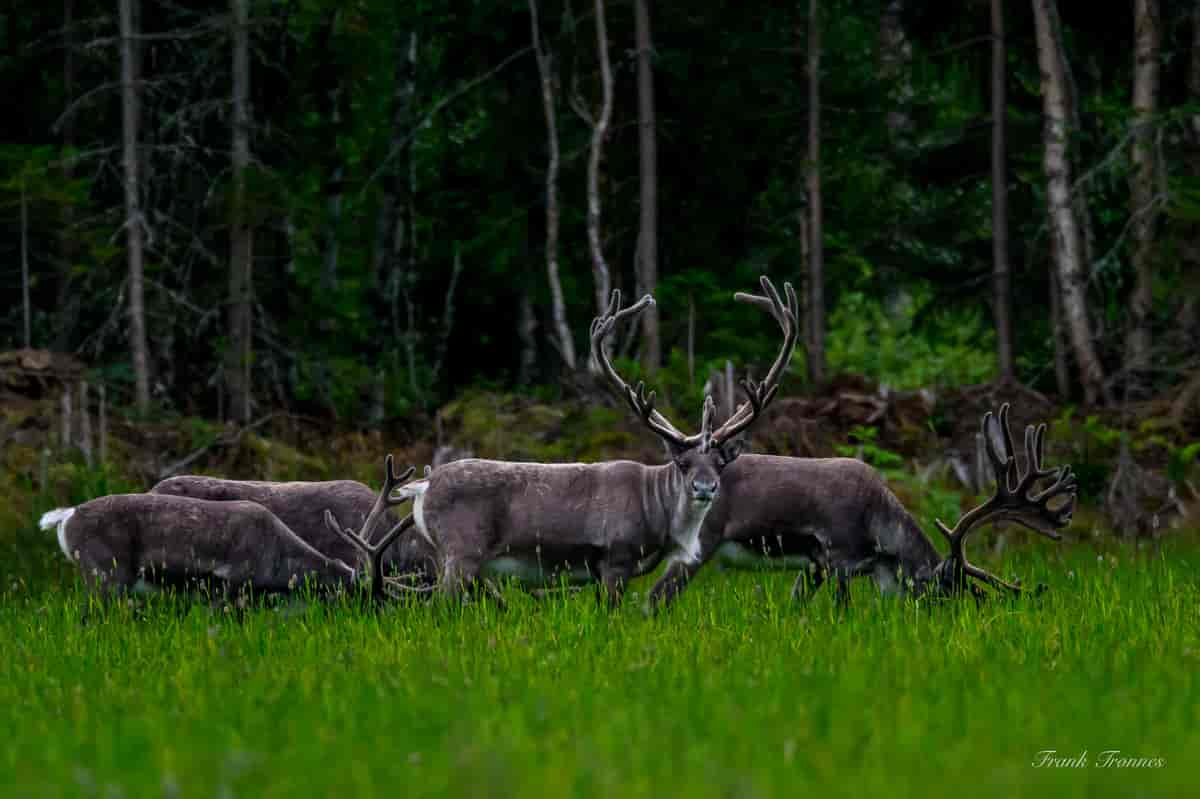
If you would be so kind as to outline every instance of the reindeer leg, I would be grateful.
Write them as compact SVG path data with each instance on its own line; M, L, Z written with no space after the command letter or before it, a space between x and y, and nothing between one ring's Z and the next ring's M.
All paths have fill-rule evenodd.
M840 609L844 610L849 608L851 602L850 581L851 574L844 569L835 569L835 577L836 581L835 598Z
M623 597L625 587L633 571L631 563L622 562L617 563L607 562L601 564L599 568L600 578L597 591L597 601L607 601L607 606L610 611L618 608Z
M815 592L822 587L828 576L828 568L822 563L814 561L811 566L800 571L793 585L791 596L793 600L803 606L809 602Z
M480 564L472 559L448 556L444 559L439 589L444 596L461 600L468 599L469 590L474 587L480 572Z
M476 583L481 587L483 593L494 601L501 611L507 611L508 604L495 581L489 578L483 578Z
M660 606L665 608L683 591L701 566L703 562L689 563L680 560L671 562L660 579L653 587L649 595L646 607L647 616L656 613Z

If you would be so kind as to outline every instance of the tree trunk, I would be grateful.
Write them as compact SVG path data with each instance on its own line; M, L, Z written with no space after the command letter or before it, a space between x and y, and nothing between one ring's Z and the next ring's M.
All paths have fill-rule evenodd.
M1157 215L1154 210L1158 173L1153 124L1158 104L1160 63L1160 13L1158 0L1135 0L1135 53L1133 103L1135 129L1132 147L1131 208L1134 241L1133 262L1136 274L1136 281L1130 296L1125 358L1126 381L1137 385L1149 366L1151 342L1150 318L1152 313L1155 240Z
M638 267L642 292L653 293L657 285L657 172L656 129L652 64L652 42L648 4L649 0L634 0L638 62L639 140L640 168L640 222ZM650 306L641 316L643 340L642 359L645 372L652 376L661 363L658 306Z
M541 40L536 0L529 0L533 45L538 66L549 153L545 189L546 212L545 254L547 275L551 297L551 313L552 325L550 339L568 369L573 372L578 366L572 335L567 320L564 298L559 274L558 253L559 226L558 179L560 160L560 149L557 123L555 66L552 53L546 50Z
M807 171L807 200L809 212L808 305L808 378L815 384L823 383L825 376L825 311L823 269L823 216L820 167L821 124L820 119L820 71L821 45L819 0L809 0L807 56L808 99L809 105Z
M992 143L991 152L992 187L993 263L993 310L996 333L999 375L1002 380L1012 380L1015 374L1011 314L1011 280L1008 247L1007 175L1006 170L1006 49L1004 19L1004 0L991 0L992 51L991 80Z
M58 276L55 328L55 337L51 348L62 351L68 349L71 330L78 315L79 295L70 291L72 276L72 266L76 259L76 239L73 231L75 219L73 203L62 203L60 212L61 222L59 237L61 265ZM74 54L74 0L64 0L63 9L64 54L63 67L63 90L65 107L69 109L75 99L74 86L75 69ZM62 130L64 151L69 153L75 146L75 114L68 114L63 121ZM62 173L64 184L69 185L73 179L74 167L71 157L62 159Z
M138 141L140 116L140 88L137 82L139 68L135 61L134 0L120 0L119 7L121 42L121 68L124 192L125 196L129 297L130 344L135 380L135 406L143 414L149 407L149 384L144 305L144 229L140 204L140 190Z
M1192 34L1188 74L1188 93L1190 101L1195 102L1200 99L1200 2L1194 2L1191 16ZM1200 147L1200 112L1192 114L1190 120L1192 133L1195 146Z
M595 0L595 26L602 87L602 99L599 115L593 120L587 180L587 231L593 272L597 314L603 313L608 303L611 284L610 271L603 254L601 234L600 168L604 144L611 120L613 101L613 79L609 57L604 0Z
M416 220L416 160L412 157L416 131L410 130L408 142L401 152L396 175L400 211L393 241L393 268L396 279L395 286L404 300L406 327L402 335L410 391L414 398L420 398L421 391L416 372L417 331L416 306L413 296L416 280L418 258ZM408 123L411 129L415 111L417 82L418 34L415 30L409 34L404 66L403 92ZM393 317L398 328L398 305L393 301Z
M230 399L229 410L230 417L242 423L249 422L251 413L252 264L253 231L248 218L246 191L246 173L250 163L250 88L248 0L232 0L233 23L232 158L233 199L231 225L231 253L229 287L228 331L229 346L226 355L225 380Z
M533 308L533 304L528 281L522 280L519 304L518 334L521 344L517 381L518 385L527 386L532 382L537 360L537 347L535 335L537 323Z
M340 226L343 197L342 186L344 176L343 167L340 163L334 166L326 185L326 212L322 250L323 264L321 279L322 290L331 292L337 290L340 245L338 233ZM336 125L339 115L335 109L333 117ZM330 320L326 320L328 328Z
M1064 55L1058 51L1058 42L1051 25L1051 8L1055 0L1033 0L1045 120L1043 162L1047 183L1047 201L1052 221L1052 234L1057 238L1055 250L1062 311L1087 404L1095 404L1105 395L1104 372L1093 343L1086 298L1087 273L1082 244L1083 238L1071 199L1071 169L1067 151L1068 94L1066 80L1062 66Z
M1065 94L1067 142L1066 147L1068 162L1078 168L1076 148L1071 145L1070 137L1083 129L1079 106L1079 92L1070 63L1067 59L1061 24L1056 2L1050 2L1046 8L1050 33L1053 37ZM1094 232L1086 191L1081 189L1073 194L1071 200L1080 235L1085 277L1090 277L1091 268L1095 261Z
M28 203L24 176L21 181L20 200L20 251L23 317L23 346L28 349L32 347L31 328L30 280L28 254Z
M885 84L890 86L891 103L885 121L893 145L899 143L903 137L912 132L912 121L909 109L913 93L909 69L912 49L903 27L902 20L904 0L886 0L880 20L879 42L880 46L880 76Z
M1061 306L1061 294L1057 277L1057 235L1050 234L1051 264L1049 271L1051 330L1053 349L1053 357L1056 386L1060 401L1069 401L1071 394L1071 383Z

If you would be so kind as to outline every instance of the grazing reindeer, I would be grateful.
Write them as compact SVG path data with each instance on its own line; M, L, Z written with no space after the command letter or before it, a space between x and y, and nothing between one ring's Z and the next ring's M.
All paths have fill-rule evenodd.
M639 313L654 301L648 294L632 307L620 309L620 293L614 290L608 312L594 321L591 330L592 353L605 375L617 387L641 421L665 441L672 455L670 463L652 467L630 461L558 464L524 463L469 459L444 464L426 478L406 485L399 495L414 498L413 514L418 532L438 548L441 562L441 590L454 596L482 577L513 576L528 584L547 584L563 579L576 583L598 582L612 608L619 604L627 580L652 570L665 555L671 562L698 563L701 555L699 536L704 517L718 495L722 471L737 458L734 438L749 426L776 394L779 378L790 359L796 340L796 296L790 285L785 285L787 305L764 276L765 299L736 294L738 300L766 302L783 328L784 343L765 381L742 381L749 397L723 426L713 431L714 403L707 397L699 434L684 435L654 407L655 394L642 384L632 389L619 377L604 350L604 340L619 321Z
M1057 541L1062 537L1057 531L1070 523L1078 486L1069 466L1043 469L1045 424L1025 429L1025 473L1019 473L1005 403L998 416L1004 451L1001 456L990 428L997 422L989 411L981 423L997 485L994 496L962 516L952 531L939 520L936 524L950 544L950 554L943 558L874 469L858 460L843 458L812 459L746 454L723 475L722 494L706 518L702 533L700 562L673 564L650 592L650 607L670 602L723 542L765 542L775 554L807 558L815 568L810 585L808 573L802 572L794 584L793 597L804 600L832 574L837 580L837 598L842 604L849 600L848 580L856 575L871 575L883 592L955 594L968 589L979 599L983 594L966 576L1018 594L1022 590L969 563L963 547L968 533L991 521L1013 521ZM1050 479L1048 487L1035 491L1037 483ZM1052 510L1051 501L1065 499Z
M262 505L248 501L216 501L160 494L130 494L105 496L71 508L60 508L42 515L41 529L56 528L59 545L68 559L78 564L90 587L103 595L130 591L140 581L167 586L213 581L223 584L227 592L248 589L270 593L290 592L307 580L326 591L353 586L362 575L370 581L374 597L383 597L384 580L380 579L382 552L412 523L410 515L390 529L375 545L369 543L368 533L379 522L386 507L397 504L390 495L414 471L411 467L403 474L396 474L389 454L384 488L359 534L334 528L362 557L362 571L325 555L304 541Z
M337 519L352 525L363 525L381 499L368 486L353 480L305 482L238 481L198 475L182 475L165 479L150 489L150 493L220 501L248 500L263 506L308 544L331 558L353 563L359 555L359 548L343 536L340 524L338 531L328 528L323 517L324 510L330 510ZM388 549L382 563L385 573L415 576L422 582L432 582L436 575L435 551L420 536L406 536ZM382 518L392 525L400 520L389 509Z

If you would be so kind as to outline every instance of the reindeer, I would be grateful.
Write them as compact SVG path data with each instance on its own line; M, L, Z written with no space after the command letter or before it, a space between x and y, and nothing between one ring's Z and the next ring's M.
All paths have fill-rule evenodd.
M936 519L936 526L949 542L950 552L943 558L876 471L859 460L844 458L813 459L745 454L722 475L722 494L706 517L700 540L700 554L694 562L673 562L650 592L649 610L669 603L724 542L765 544L770 554L809 560L814 568L812 575L803 570L796 580L791 595L802 602L831 575L836 578L838 603L849 601L849 578L870 574L884 593L953 595L968 590L979 600L984 594L967 577L1019 595L1022 587L1004 581L967 561L964 548L966 537L981 526L996 521L1013 521L1053 540L1061 540L1058 530L1070 524L1078 486L1069 466L1043 469L1045 424L1025 428L1025 471L1019 473L1008 420L1009 404L1003 404L997 417L1003 452L998 451L992 428L997 422L990 411L982 420L987 453L997 480L995 495L962 516L952 530ZM1042 481L1051 481L1044 489L1035 490Z
M43 515L39 524L43 530L56 529L58 542L66 558L78 564L90 588L104 596L131 591L140 581L159 586L184 586L215 581L228 593L247 589L268 593L287 593L308 581L323 591L337 591L355 585L362 576L370 583L373 597L384 597L381 563L383 551L413 524L409 514L372 545L369 534L383 518L385 509L399 503L390 496L414 471L396 474L390 454L386 461L385 484L358 534L332 523L329 527L362 557L362 569L354 569L341 559L331 558L304 541L265 507L249 500L217 501L162 494L130 494L105 496L71 508L59 508Z
M339 521L338 530L330 530L322 515L328 508L340 521L363 525L382 499L368 486L353 480L301 482L238 481L199 475L182 475L164 479L149 490L151 494L171 495L218 501L248 500L262 505L305 542L329 557L352 563L360 555L356 544L345 537ZM386 574L403 575L420 583L431 583L436 577L435 552L422 537L406 535L387 550L382 565ZM385 510L382 517L390 526L401 520L389 510Z
M655 393L640 383L633 389L620 378L605 351L604 342L617 323L644 310L655 301L649 294L631 307L620 309L620 293L614 290L608 309L591 326L592 357L641 421L665 442L671 454L670 464L650 466L630 461L550 464L468 459L444 464L426 478L406 485L398 496L412 498L416 531L439 550L441 591L459 596L467 586L499 576L512 576L527 584L596 582L612 607L618 606L628 579L652 571L665 556L673 563L695 564L701 559L700 528L720 489L721 475L737 457L736 436L750 426L776 394L780 377L795 347L797 302L792 286L785 284L786 305L768 279L762 278L765 297L737 294L735 298L767 305L783 328L784 342L764 382L742 381L748 397L723 426L713 430L714 402L706 397L700 433L685 436L655 408Z

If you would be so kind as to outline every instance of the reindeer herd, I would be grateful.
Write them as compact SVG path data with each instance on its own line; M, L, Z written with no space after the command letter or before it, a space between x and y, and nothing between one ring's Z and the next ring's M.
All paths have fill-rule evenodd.
M781 296L765 276L762 295L737 293L735 299L766 310L782 330L782 346L763 381L742 380L746 398L725 423L715 427L713 400L705 397L699 433L685 434L655 407L655 392L624 382L607 355L606 340L615 327L654 303L650 295L623 309L618 291L590 328L591 354L605 379L618 391L637 418L666 444L671 461L657 466L628 461L552 464L472 459L453 461L412 481L413 467L398 473L389 454L380 493L354 481L276 483L183 476L163 480L146 493L108 496L43 514L41 528L56 531L61 551L78 566L88 587L102 595L123 594L141 586L192 588L203 584L228 592L288 593L307 588L334 595L365 584L374 599L440 593L460 598L481 590L503 603L494 581L511 577L530 588L593 583L611 608L619 604L629 580L667 564L646 602L651 611L672 601L719 548L739 548L781 563L801 563L792 596L801 601L832 577L839 602L848 602L850 578L870 575L883 593L986 596L975 581L1018 594L1023 590L968 562L963 545L969 533L992 521L1012 521L1055 540L1071 519L1077 486L1070 467L1043 468L1045 425L1026 428L1023 471L1017 464L1006 405L982 419L983 436L997 483L995 495L962 516L953 529L937 522L950 547L943 557L878 474L859 460L741 454L742 436L776 395L797 340L797 299L790 283ZM393 508L411 500L411 511L401 517Z

